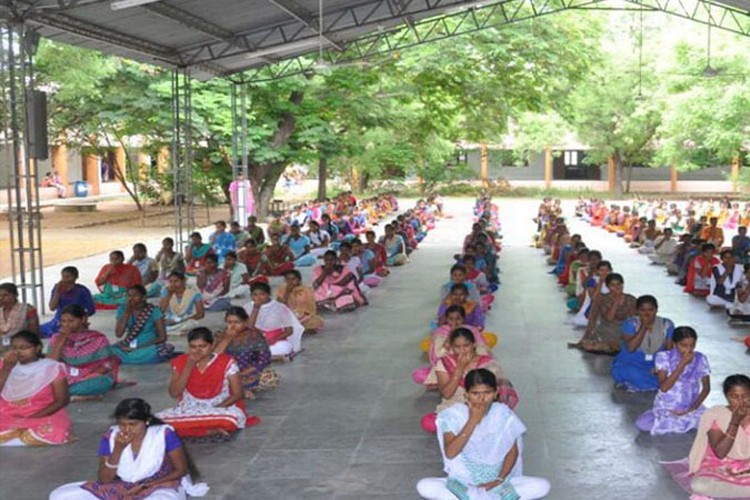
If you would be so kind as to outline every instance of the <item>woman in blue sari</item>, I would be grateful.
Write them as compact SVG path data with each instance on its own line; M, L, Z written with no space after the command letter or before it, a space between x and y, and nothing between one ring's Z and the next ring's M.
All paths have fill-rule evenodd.
M83 285L75 283L79 276L79 272L77 268L73 266L69 266L62 269L61 274L61 280L53 287L49 307L51 311L55 311L55 315L49 322L45 323L40 326L40 337L45 338L50 337L59 331L60 325L60 318L63 310L70 305L80 305L85 311L88 318L96 313L93 298L88 288Z
M147 294L145 288L139 284L128 290L128 302L120 307L117 312L116 337L123 339L113 346L115 354L123 364L155 364L170 359L174 352L174 346L166 342L167 336L161 309L151 304L146 301Z
M620 353L616 357L613 363L611 374L618 388L630 391L655 391L660 387L655 373L654 357L657 352L673 349L672 337L675 326L671 320L657 316L658 306L656 298L650 295L643 295L637 299L636 306L637 315L625 321L622 327L622 340Z

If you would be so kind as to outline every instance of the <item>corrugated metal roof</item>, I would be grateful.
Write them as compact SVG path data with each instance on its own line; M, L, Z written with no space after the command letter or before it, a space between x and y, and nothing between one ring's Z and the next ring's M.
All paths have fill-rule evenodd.
M29 24L39 29L41 35L64 43L96 49L106 53L169 67L193 67L192 74L199 78L228 75L275 61L318 51L318 0L156 0L151 3L113 11L109 0L0 0L0 17L8 19L23 15ZM478 0L324 0L323 32L326 48L338 49L345 48L347 43L368 34L400 25L406 20L416 21L459 8L479 4ZM750 12L750 0L705 0L712 3ZM487 0L488 5L499 0Z

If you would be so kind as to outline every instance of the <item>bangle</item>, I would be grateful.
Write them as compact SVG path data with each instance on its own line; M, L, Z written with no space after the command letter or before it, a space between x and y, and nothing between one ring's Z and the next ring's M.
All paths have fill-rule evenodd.
M105 459L104 465L108 468L111 469L117 469L119 464L110 464L108 460L109 459Z

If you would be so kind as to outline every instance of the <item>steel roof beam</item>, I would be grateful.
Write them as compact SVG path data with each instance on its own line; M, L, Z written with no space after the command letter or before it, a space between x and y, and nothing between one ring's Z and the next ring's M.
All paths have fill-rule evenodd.
M606 7L607 0L505 0L500 2L446 14L442 16L419 21L407 28L394 29L361 37L349 43L345 53L323 53L330 64L349 63L403 50L431 42L463 35L489 28L495 28L567 10L600 10ZM750 18L738 10L699 0L625 0L633 7L627 7L623 10L636 10L659 11L750 37ZM304 56L271 67L259 67L248 70L242 75L242 80L248 82L262 82L313 71L316 62Z
M256 48L251 46L245 38L235 36L232 32L207 21L202 18L184 10L163 2L159 2L142 6L145 9L165 19L176 22L195 31L208 36L218 41L226 43L228 47L233 47L240 50L247 51L251 51ZM259 59L268 64L272 64L275 61L265 57Z
M343 50L345 49L329 37L323 32L325 28L321 23L317 16L292 0L266 0L296 20L302 23L315 34L320 36L337 49Z

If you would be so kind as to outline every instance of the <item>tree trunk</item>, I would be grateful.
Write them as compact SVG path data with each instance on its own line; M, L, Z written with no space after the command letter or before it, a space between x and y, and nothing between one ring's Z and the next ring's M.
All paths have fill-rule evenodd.
M318 174L318 192L317 196L319 200L324 200L327 196L327 157L322 155L319 157Z
M369 174L365 172L363 172L359 177L359 188L358 192L361 193L365 191L367 189L369 181Z
M631 161L627 166L627 177L625 191L626 193L630 193L632 176L633 170L633 165Z
M617 199L621 199L623 195L622 176L622 160L621 156L619 152L615 152L613 155L615 176L614 189L612 195Z

